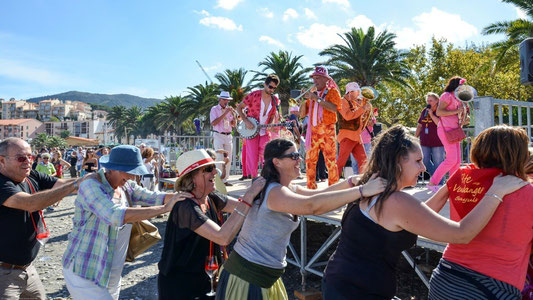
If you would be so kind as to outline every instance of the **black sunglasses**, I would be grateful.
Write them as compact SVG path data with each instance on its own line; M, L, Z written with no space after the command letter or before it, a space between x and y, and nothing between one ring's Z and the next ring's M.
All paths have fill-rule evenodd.
M214 165L208 165L210 166L206 166L203 170L204 173L209 173L213 171L215 167Z
M300 153L296 152L292 152L292 153L282 155L279 157L280 159L285 158L291 158L292 160L296 160L300 159L301 156Z
M269 85L268 84L268 88L274 90L277 88L278 87L276 87Z
M22 163L28 161L33 161L33 157L30 155L22 155L20 156L14 156L14 157L17 162ZM8 156L7 156L5 157L10 157Z

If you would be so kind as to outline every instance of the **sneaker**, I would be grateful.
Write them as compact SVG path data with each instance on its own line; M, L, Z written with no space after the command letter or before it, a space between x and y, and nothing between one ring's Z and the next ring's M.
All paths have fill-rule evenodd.
M443 186L439 185L433 185L427 184L426 186L431 192L435 193L439 192L437 191Z
M224 185L227 186L232 186L234 185L228 182L225 182Z
M248 178L246 177L248 176L242 176L242 177L238 179L238 180L242 181Z

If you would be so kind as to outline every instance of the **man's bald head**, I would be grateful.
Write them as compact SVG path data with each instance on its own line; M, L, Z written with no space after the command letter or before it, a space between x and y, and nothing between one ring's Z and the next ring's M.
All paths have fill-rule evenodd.
M19 138L11 137L0 142L0 155L4 156L8 155L8 151L14 146L17 146L21 148L29 147L29 144L25 141Z

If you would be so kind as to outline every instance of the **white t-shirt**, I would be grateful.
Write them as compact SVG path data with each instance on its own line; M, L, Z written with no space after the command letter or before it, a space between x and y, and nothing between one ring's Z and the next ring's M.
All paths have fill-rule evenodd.
M261 104L260 117L259 124L266 124L267 122L269 113L272 108L271 101L267 102L269 103L269 105L267 110L264 114L265 106L263 99L261 99ZM266 128L261 128L260 131L260 136L262 136L266 135Z

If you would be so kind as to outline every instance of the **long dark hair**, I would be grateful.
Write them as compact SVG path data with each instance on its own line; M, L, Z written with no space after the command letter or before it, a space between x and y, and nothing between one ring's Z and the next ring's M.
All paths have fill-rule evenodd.
M458 76L453 76L449 81L447 85L444 90L444 92L454 92L459 85L462 78Z
M408 133L407 129L400 125L396 125L383 132L377 138L373 150L367 163L366 170L360 182L361 185L369 181L370 177L375 173L380 177L386 180L387 184L384 191L378 197L376 203L376 215L380 215L384 201L398 188L398 183L401 173L400 160L406 157L413 151L420 147L416 138ZM371 198L363 198L358 201L369 201Z
M273 161L274 158L278 158L284 154L287 150L294 146L294 143L291 141L283 138L280 138L269 141L266 145L264 151L264 164L261 172L261 176L266 179L265 185L260 195L260 204L263 201L265 192L267 188L270 183L275 182L280 183L280 175L278 171L275 167Z

